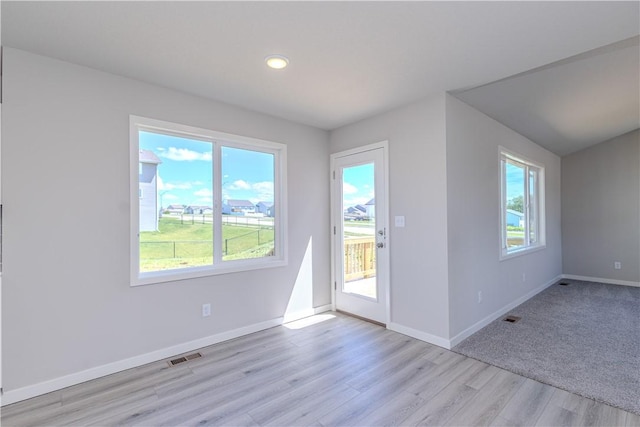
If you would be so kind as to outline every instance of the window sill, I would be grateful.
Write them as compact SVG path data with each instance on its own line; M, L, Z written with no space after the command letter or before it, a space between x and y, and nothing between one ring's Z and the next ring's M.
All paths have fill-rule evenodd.
M536 246L524 248L512 251L507 253L503 253L501 248L500 254L499 261L503 261L525 255L542 250L546 249L546 244L542 244Z
M171 270L143 273L137 277L135 272L131 282L131 287L171 282L213 276L255 270L288 266L286 260L270 260L268 261L254 262L238 261L228 265L220 266L213 268L210 266L190 268L183 271L179 270Z

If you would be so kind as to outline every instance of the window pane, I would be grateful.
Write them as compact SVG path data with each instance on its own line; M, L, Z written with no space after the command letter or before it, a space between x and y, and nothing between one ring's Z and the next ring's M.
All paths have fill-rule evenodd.
M343 292L356 294L377 299L377 286L376 245L375 234L376 226L375 203L375 177L374 162L362 165L347 167L342 170L343 178L343 248L344 252L343 275Z
M277 211L274 194L275 174L275 154L223 146L221 150L222 192L223 203L222 208L222 260L229 260L248 259L275 256L275 229L274 222Z
M529 205L528 214L529 228L530 244L534 245L537 241L538 227L537 225L538 221L538 205L537 196L538 192L537 187L537 181L538 172L534 169L529 169Z
M506 201L506 218L507 250L525 246L525 196L525 188L526 170L525 166L508 160L505 169L506 174L505 179Z
M139 185L140 189L139 222L139 262L140 272L145 272L213 265L213 191L212 144L208 142L143 131L139 131Z

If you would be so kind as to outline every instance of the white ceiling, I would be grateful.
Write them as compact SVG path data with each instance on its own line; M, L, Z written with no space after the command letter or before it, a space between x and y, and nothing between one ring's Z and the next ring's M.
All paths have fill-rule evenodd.
M493 96L487 84L639 35L639 2L289 2L116 2L6 2L2 1L2 44L172 88L321 128L330 130L442 91L458 91L455 95L489 107L487 112L530 138L562 154L575 149L577 140L588 144L617 136L630 126L632 114L638 127L637 101L635 113L616 109L617 103L628 104L622 84L609 94L607 87L580 74L581 66L590 61L576 61L540 73L554 74L553 78L575 80L572 85L520 77L502 81L496 87L497 99L504 100L508 115L490 102ZM618 76L606 64L638 51L637 46L591 56L601 78ZM268 70L262 59L271 53L285 54L292 62L286 70ZM600 113L585 106L606 104L609 115L592 120ZM624 115L624 125L608 126L608 118ZM543 122L526 127L531 116ZM638 64L637 56L627 60L626 64ZM459 90L481 86L478 92ZM544 95L538 91L550 83ZM634 93L638 99L637 77Z

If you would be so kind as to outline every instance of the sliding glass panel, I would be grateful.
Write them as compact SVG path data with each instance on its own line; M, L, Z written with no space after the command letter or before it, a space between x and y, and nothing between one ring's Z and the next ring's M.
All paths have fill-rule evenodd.
M526 166L507 159L506 166L506 177L505 181L506 201L506 222L507 246L508 250L525 246L525 194Z
M140 272L146 272L212 265L213 261L212 143L158 133L139 131L139 260Z
M275 155L271 153L223 146L221 163L222 179L222 244L223 260L235 260L267 257L275 255L275 238L274 221L278 206L274 205L275 163Z

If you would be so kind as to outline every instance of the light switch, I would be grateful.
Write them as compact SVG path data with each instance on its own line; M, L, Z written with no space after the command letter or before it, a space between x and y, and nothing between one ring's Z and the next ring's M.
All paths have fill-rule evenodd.
M403 216L395 216L395 226L398 227L405 227L405 217Z

